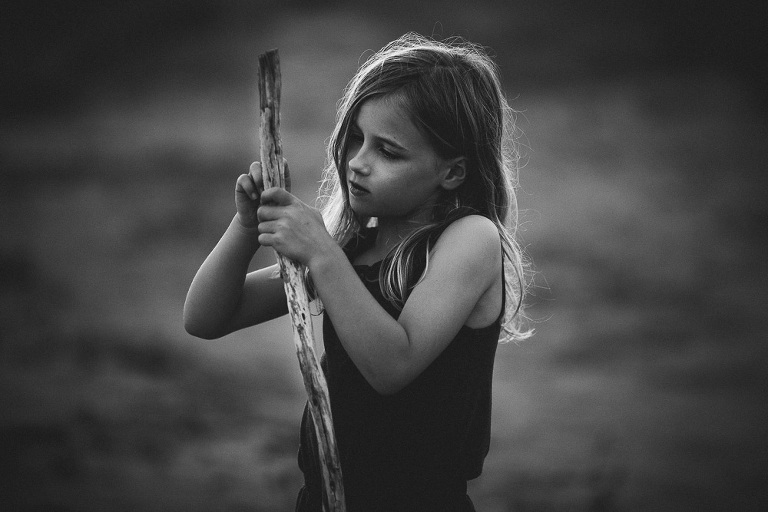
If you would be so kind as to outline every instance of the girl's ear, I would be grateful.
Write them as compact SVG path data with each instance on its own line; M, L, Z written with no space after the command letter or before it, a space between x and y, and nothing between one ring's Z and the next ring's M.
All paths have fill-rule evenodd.
M460 186L465 181L467 169L466 158L462 156L446 161L444 165L441 186L446 190L454 190Z

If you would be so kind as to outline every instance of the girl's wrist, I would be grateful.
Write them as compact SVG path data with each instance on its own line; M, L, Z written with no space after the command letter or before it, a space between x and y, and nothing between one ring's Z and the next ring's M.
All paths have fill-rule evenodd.
M329 268L340 261L346 261L346 256L340 247L334 242L333 244L315 251L310 259L307 263L307 267L312 275L321 275L327 273Z
M259 246L258 239L259 234L258 225L254 226L247 226L242 221L238 213L233 220L231 226L239 236L243 237L252 244L255 245L254 250L258 249Z
M248 222L243 219L240 213L237 213L235 216L236 223L239 229L245 234L255 234L255 236L258 236L258 222L254 225Z

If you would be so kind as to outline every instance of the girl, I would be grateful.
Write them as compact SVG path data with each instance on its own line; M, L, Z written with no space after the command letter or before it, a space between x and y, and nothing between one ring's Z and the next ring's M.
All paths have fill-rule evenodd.
M509 134L512 127L494 63L477 46L461 42L437 42L409 33L383 48L363 65L346 88L330 143L322 190L322 215L282 189L263 190L259 163L237 179L236 190L237 215L192 282L185 306L185 328L194 336L214 338L288 313L282 284L273 266L247 274L248 265L258 247L267 246L306 266L315 294L323 304L324 370L326 374L349 511L474 511L466 492L468 480L479 477L489 447L492 373L497 341L521 339L531 334L521 328L525 275L521 252L514 238L517 209L512 181L518 160ZM321 511L321 476L313 431L306 408L302 422L299 464L305 478L296 511Z

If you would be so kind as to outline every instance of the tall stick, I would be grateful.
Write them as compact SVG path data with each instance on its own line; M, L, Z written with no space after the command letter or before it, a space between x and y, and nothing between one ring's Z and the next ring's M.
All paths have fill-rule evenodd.
M324 486L323 507L326 512L345 512L344 492L339 457L334 433L327 385L314 349L314 340L303 266L276 253L281 275L283 279L293 328L295 346L308 398L309 407L318 441L318 448ZM265 189L273 187L285 188L286 180L279 129L281 77L277 50L271 50L259 56L260 128L260 155Z

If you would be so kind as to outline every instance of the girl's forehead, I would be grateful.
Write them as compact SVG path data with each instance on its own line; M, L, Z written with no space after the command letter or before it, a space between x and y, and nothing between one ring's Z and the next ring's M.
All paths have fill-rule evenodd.
M367 99L359 108L355 117L355 122L362 131L370 131L374 135L385 135L390 138L405 142L406 140L412 144L426 142L421 133L413 122L409 113L403 105L403 100L393 95L386 95Z
M407 112L399 95L388 94L388 95L373 96L363 101L357 111L356 119L363 117L372 117L378 120L385 121L389 120L396 121L402 118L409 122Z

